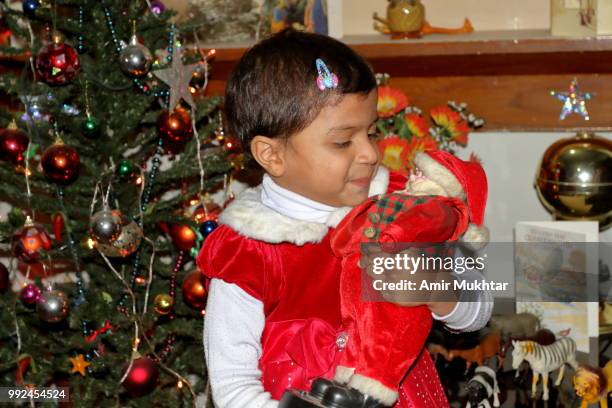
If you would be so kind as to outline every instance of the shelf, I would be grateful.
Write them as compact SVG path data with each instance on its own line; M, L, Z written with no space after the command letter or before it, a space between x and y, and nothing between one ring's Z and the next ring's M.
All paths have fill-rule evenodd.
M445 103L449 100L465 101L473 111L487 120L485 131L507 130L512 131L544 131L585 129L597 131L612 130L612 94L607 91L612 88L612 37L574 38L552 37L547 30L522 30L518 31L487 31L461 35L433 35L420 39L392 40L384 35L348 36L342 39L367 59L376 71L391 74L391 85L402 89L409 95L413 103L425 110ZM231 44L207 44L205 48L217 48L208 94L222 94L229 74L250 43ZM587 123L579 115L571 115L564 121L558 120L562 103L549 95L550 90L566 91L572 77L577 77L583 90L594 92L595 98L587 103L591 118Z
M518 30L516 31L485 31L462 35L433 35L418 39L391 40L388 36L378 35L348 36L341 39L369 60L377 72L386 72L393 76L404 75L416 76L471 75L575 74L582 73L612 73L612 37L580 38L552 37L547 30ZM245 50L252 43L238 43L236 44L208 44L206 48L217 48L215 64L217 79L227 79L227 75Z

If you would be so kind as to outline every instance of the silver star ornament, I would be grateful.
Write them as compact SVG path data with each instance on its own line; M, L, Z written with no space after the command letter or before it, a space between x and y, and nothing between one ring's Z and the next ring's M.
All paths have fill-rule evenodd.
M173 111L182 98L192 109L195 109L195 104L189 88L189 84L192 78L194 72L197 68L199 63L184 65L181 56L181 48L177 47L172 61L170 67L155 71L156 76L170 87L170 93L169 110Z

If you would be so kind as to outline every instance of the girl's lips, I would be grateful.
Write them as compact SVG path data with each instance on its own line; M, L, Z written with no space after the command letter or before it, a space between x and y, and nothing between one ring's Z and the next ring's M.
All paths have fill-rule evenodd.
M361 187L367 187L369 186L371 182L371 178L369 177L362 177L364 178L360 178L351 180L351 182Z

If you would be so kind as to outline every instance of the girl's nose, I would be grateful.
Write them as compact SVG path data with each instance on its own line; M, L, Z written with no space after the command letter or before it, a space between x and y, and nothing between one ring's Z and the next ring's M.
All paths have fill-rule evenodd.
M366 136L366 140L360 144L360 148L358 158L359 163L368 164L374 165L378 163L378 150L375 142L370 139Z

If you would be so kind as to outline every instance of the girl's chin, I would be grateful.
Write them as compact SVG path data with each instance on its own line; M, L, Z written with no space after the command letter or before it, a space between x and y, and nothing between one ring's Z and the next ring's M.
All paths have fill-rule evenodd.
M368 190L366 189L365 191L361 191L353 193L343 201L343 205L353 207L358 205L365 201L368 197Z

